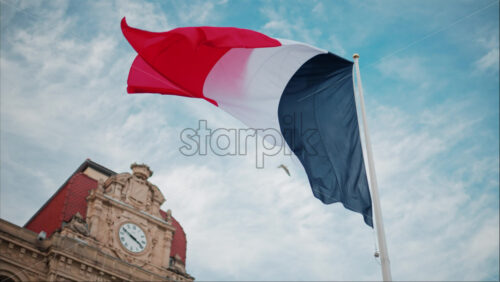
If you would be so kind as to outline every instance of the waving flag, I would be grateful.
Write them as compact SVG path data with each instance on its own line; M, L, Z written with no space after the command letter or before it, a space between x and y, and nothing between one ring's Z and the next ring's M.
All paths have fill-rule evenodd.
M123 34L138 54L129 72L127 92L132 93L155 93L204 99L229 113L250 127L263 129L274 128L280 131L288 145L301 162L307 174L314 196L326 204L342 202L345 207L363 215L365 223L373 227L371 199L363 159L354 95L352 72L353 63L321 49L302 43L289 40L275 39L254 31L229 27L185 27L159 33L145 31L129 27L124 18L121 24Z

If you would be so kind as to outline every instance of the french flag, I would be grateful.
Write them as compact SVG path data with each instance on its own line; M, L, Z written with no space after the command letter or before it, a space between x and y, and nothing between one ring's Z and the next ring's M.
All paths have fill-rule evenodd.
M125 37L138 54L129 71L127 93L153 93L182 96L203 99L229 113L251 128L260 129L274 128L281 132L284 140L303 165L314 196L326 204L340 202L348 209L362 214L367 225L373 227L371 198L362 153L352 77L353 63L326 51L306 44L289 40L271 38L261 33L250 30L230 27L183 27L164 32L151 32L129 27L123 17L121 27Z

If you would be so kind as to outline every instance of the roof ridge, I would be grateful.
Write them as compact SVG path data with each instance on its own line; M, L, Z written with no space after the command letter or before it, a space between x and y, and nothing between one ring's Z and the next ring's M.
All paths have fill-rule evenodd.
M112 175L116 174L117 173L87 158L66 180L56 191L38 210L23 226L24 227L25 227L34 220L39 213L46 208L46 207L63 189L73 177L75 175L80 172L82 172L89 166L105 174Z

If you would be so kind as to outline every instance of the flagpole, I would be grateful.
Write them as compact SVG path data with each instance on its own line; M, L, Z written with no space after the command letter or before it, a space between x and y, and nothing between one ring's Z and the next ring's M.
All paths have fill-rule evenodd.
M382 272L382 277L384 281L392 281L390 266L386 242L379 195L374 163L371 144L366 117L364 100L363 91L359 67L359 54L354 54L353 57L355 66L357 85L361 109L365 141L366 152L368 160L369 174L373 207L375 222L375 227L377 234L379 248Z

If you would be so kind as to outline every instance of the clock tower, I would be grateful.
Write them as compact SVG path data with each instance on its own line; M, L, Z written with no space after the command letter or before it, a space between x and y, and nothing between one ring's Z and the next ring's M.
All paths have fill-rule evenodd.
M132 173L123 173L112 175L104 181L99 181L96 189L92 190L87 198L87 218L90 236L97 241L100 249L108 254L116 256L122 260L141 267L147 270L160 273L169 267L170 261L169 256L171 248L171 244L175 230L172 224L171 213L167 212L164 219L160 212L160 206L166 201L158 187L147 180L153 173L146 164L131 164Z
M193 277L186 272L186 235L183 229L170 210L164 211L159 208L166 200L159 188L148 180L153 173L146 164L131 164L131 172L116 173L92 161L87 159L24 226L19 227L0 218L0 280L5 281L170 281L194 281Z

